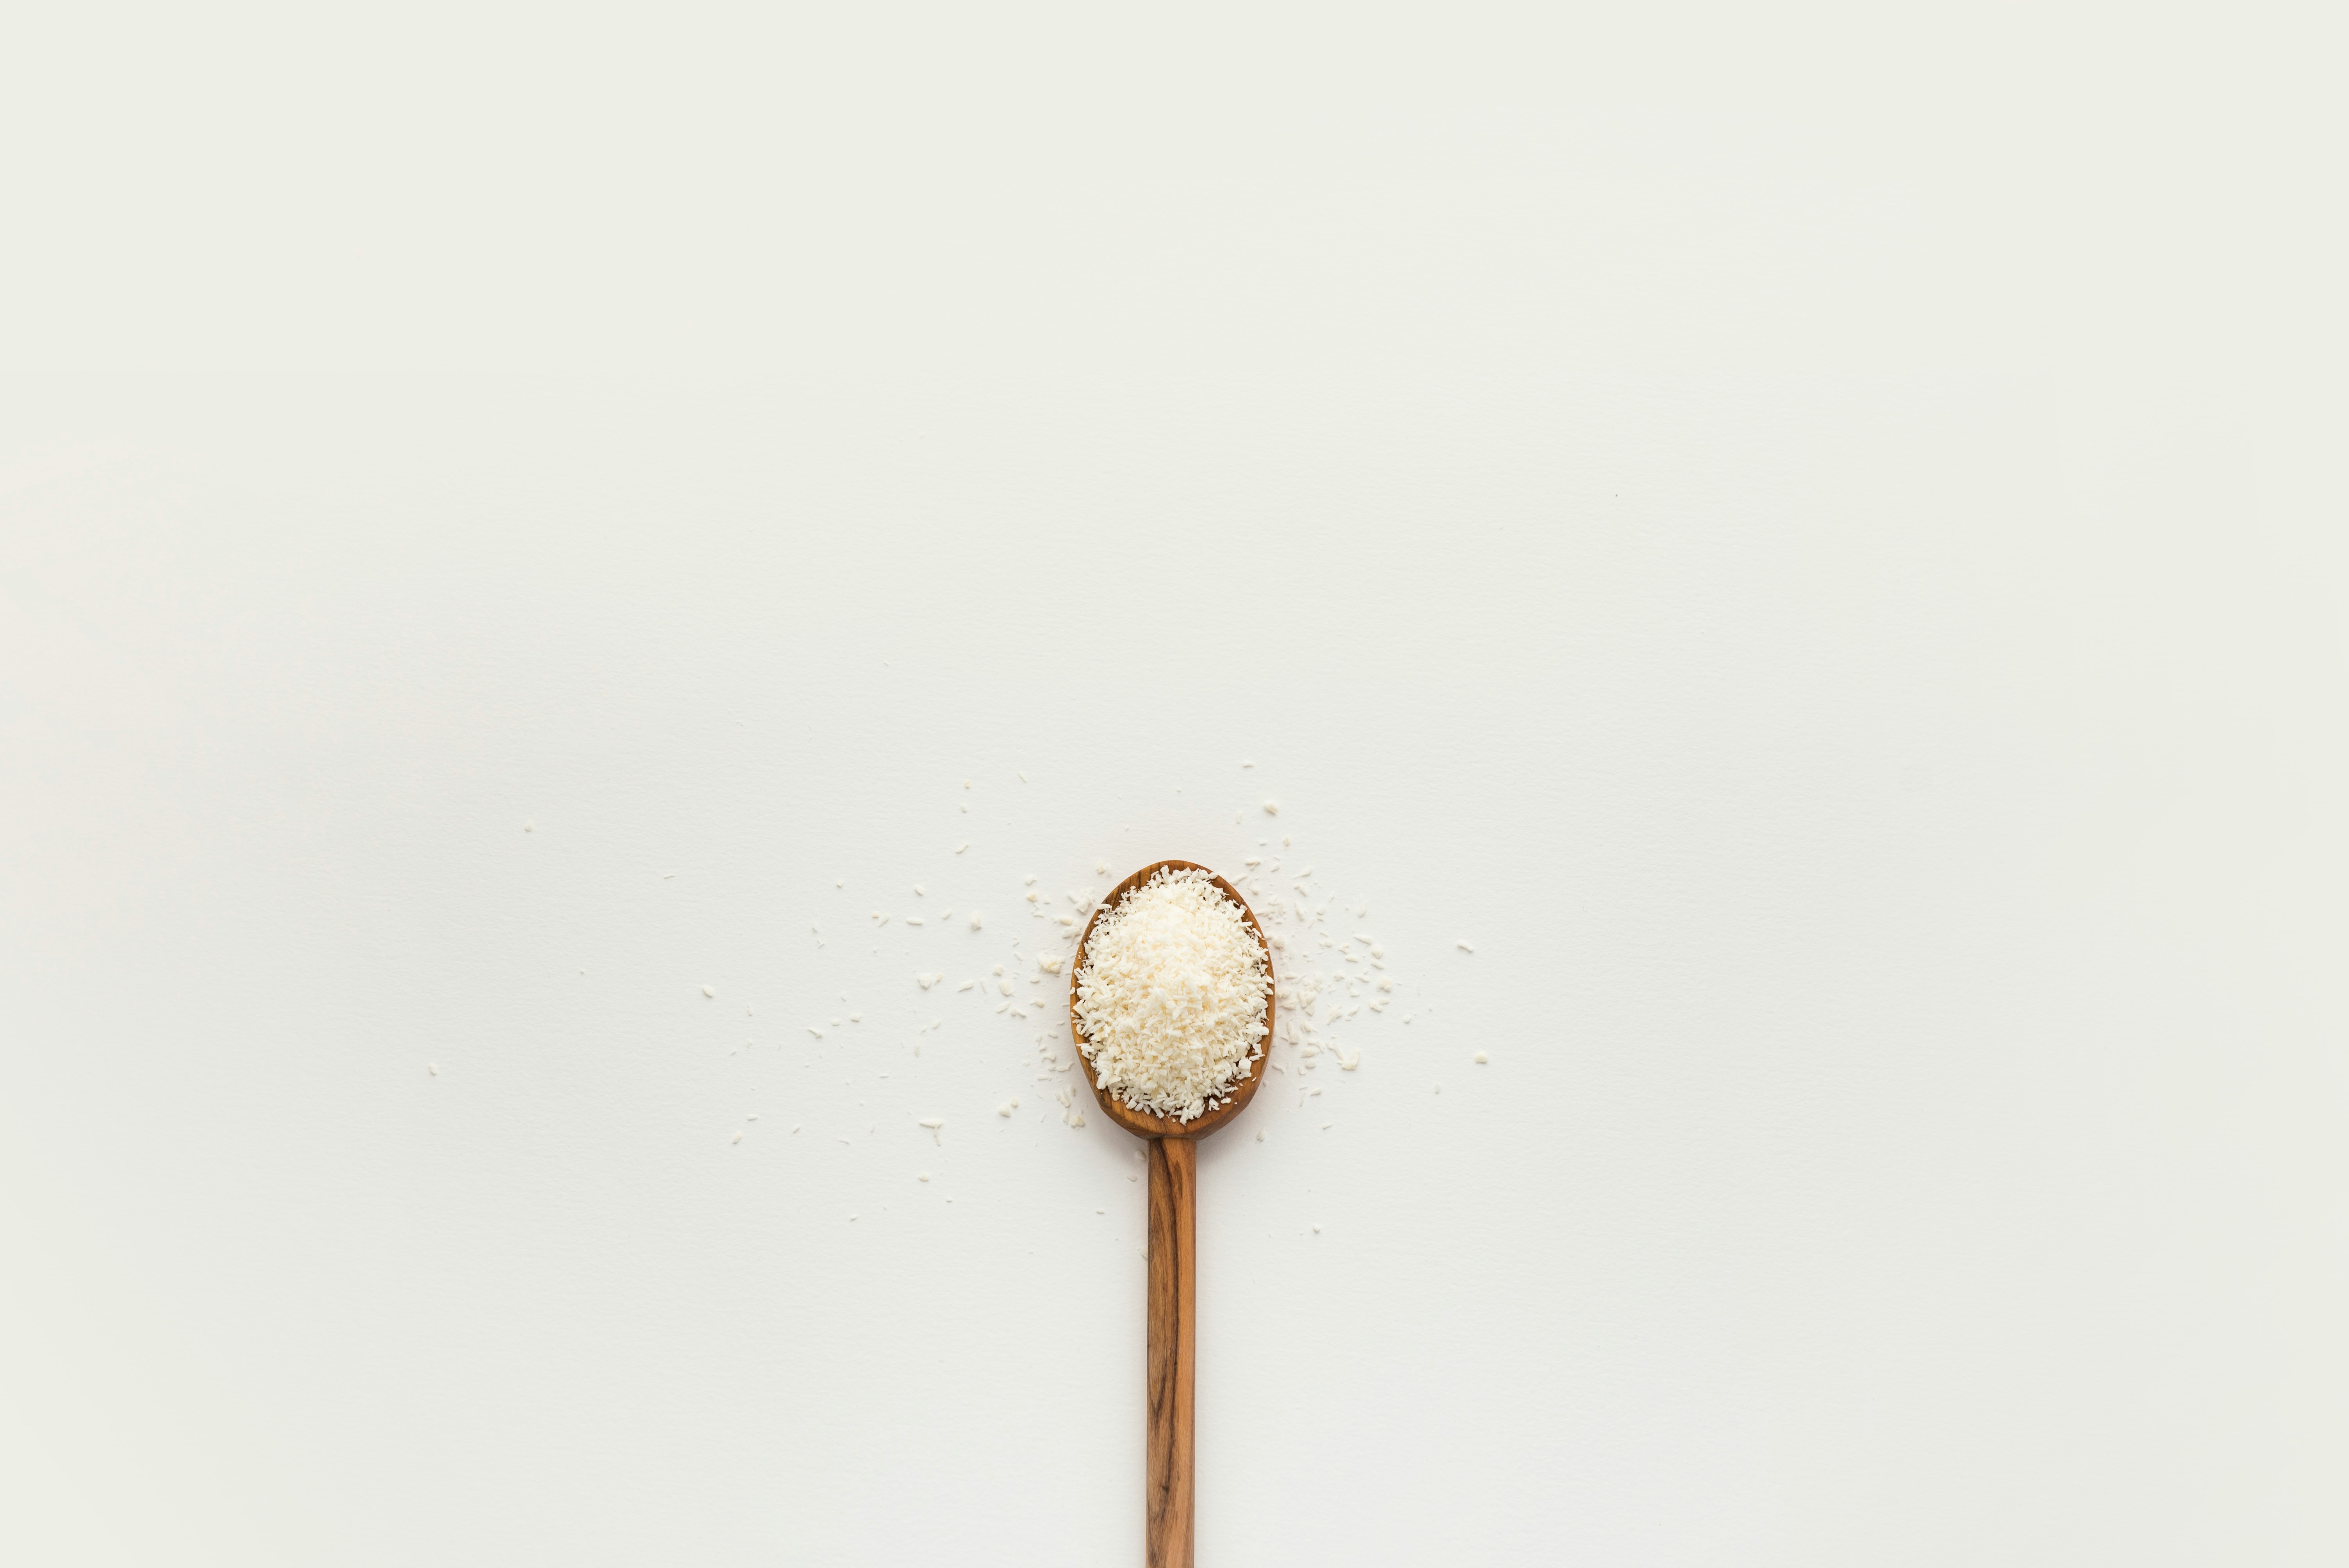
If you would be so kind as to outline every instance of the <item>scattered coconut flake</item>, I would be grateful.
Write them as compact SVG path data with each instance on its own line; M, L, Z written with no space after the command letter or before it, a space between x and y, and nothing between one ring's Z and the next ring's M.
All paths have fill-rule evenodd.
M1096 875L1107 875L1110 869L1107 861L1098 860L1094 863L1094 872Z
M968 841L959 842L953 852L958 854L966 851L969 846Z
M921 917L905 917L905 923L910 926L922 926L925 923Z
M700 987L702 995L707 998L714 998L716 995L714 988L707 984Z
M1268 815L1277 815L1279 810L1278 800L1268 799L1263 803L1263 810Z
M975 932L983 929L983 915L978 912L973 912L968 918L969 928Z
M439 1072L437 1064L431 1063L428 1063L428 1073L431 1076L438 1076Z
M917 1181L926 1183L930 1181L930 1174L926 1171L922 1171L917 1173Z
M1474 954L1475 948L1466 939L1460 939L1456 943L1458 949Z
M823 1031L812 1026L804 1026L807 1032L819 1040L824 1037Z
M1475 1062L1479 1065L1485 1065L1488 1061L1487 1054L1483 1051L1479 1051L1475 1054Z

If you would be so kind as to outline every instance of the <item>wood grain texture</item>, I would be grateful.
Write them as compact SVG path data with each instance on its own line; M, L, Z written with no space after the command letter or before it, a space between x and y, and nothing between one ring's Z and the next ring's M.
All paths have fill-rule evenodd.
M1238 906L1265 958L1268 976L1275 976L1271 948L1256 917L1236 888L1210 869L1187 861L1167 860L1147 864L1113 887L1088 921L1070 966L1069 1018L1080 1066L1102 1111L1120 1126L1143 1138L1196 1139L1209 1135L1236 1118L1254 1096L1267 1070L1276 1017L1274 991L1268 989L1265 1005L1265 1047L1218 1106L1186 1123L1140 1111L1103 1089L1087 1053L1087 1042L1077 1009L1076 980L1095 927L1103 914L1162 868L1192 869L1207 872L1214 886Z
M1159 1138L1148 1141L1149 1243L1145 1366L1147 1413L1145 1493L1145 1562L1148 1568L1193 1568L1195 1501L1195 1226L1196 1140Z

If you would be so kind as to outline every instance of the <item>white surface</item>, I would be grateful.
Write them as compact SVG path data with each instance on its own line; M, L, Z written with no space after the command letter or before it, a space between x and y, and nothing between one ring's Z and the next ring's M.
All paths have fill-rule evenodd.
M891 15L785 25L722 15L110 17L52 7L0 50L0 1559L36 1563L1131 1562L1140 1517L1140 1193L1123 1134L1053 1120L1018 1026L916 991L913 972L999 956L1027 872L1061 889L1169 853L1223 864L1278 820L1334 891L1366 900L1406 995L1309 1112L1270 1094L1203 1161L1200 1563L2337 1563L2349 1549L2344 1169L2342 120L2337 41L2287 13L1962 15L1930 29L1820 16L1563 23L1441 7L1418 18ZM864 923L916 882L998 916L985 934Z

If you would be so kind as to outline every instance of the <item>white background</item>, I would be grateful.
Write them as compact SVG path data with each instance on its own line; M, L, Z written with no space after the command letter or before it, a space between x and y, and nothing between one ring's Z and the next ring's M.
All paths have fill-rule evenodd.
M1266 1095L1202 1161L1200 1563L2336 1563L2349 1552L2344 759L2343 37L2320 7L1736 14L1645 9L805 9L19 8L0 62L0 1558L36 1563L1069 1563L1139 1560L1142 1279L1135 1146L1102 1119L1064 1127L1022 1026L911 976L1002 961L1030 872L1056 894L1165 854L1228 865L1278 832L1387 949L1402 1004L1355 1022L1361 1069ZM907 929L914 882L990 923Z

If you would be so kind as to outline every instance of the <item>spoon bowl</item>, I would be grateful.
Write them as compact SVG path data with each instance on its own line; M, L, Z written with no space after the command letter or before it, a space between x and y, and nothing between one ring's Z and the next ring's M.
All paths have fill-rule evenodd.
M1235 887L1209 868L1182 860L1166 860L1148 864L1116 885L1096 908L1085 926L1070 965L1069 1008L1072 1038L1077 1047L1078 1064L1103 1112L1118 1125L1142 1138L1197 1140L1221 1129L1242 1111L1257 1091L1266 1072L1273 1042L1275 999L1269 988L1265 1002L1263 1050L1246 1065L1245 1076L1221 1099L1221 1103L1186 1122L1138 1110L1103 1088L1085 1049L1086 1038L1077 1007L1076 976L1084 961L1095 926L1129 894L1162 870L1195 870L1206 872L1213 886L1237 907L1265 958L1268 976L1273 975L1272 950L1251 909Z

